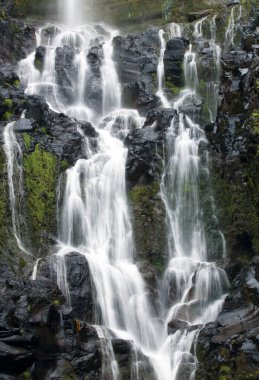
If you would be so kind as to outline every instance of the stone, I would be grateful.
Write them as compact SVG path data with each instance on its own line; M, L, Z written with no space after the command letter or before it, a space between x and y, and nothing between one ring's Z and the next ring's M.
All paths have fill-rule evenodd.
M24 118L17 121L14 126L14 131L17 132L25 132L32 131L33 127L30 120L25 118Z
M180 330L185 329L189 324L185 321L177 319L172 319L168 324L168 335L173 334L177 331Z

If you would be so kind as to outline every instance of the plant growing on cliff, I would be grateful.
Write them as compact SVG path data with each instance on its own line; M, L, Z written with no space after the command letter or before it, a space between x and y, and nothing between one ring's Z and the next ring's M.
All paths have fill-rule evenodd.
M42 230L47 229L49 232L50 226L54 223L55 215L55 200L56 196L55 192L56 184L56 169L57 165L56 158L51 154L45 151L36 145L34 153L24 155L24 161L25 185L27 197L27 204L28 214L31 219L31 225L33 226L34 240L39 242Z

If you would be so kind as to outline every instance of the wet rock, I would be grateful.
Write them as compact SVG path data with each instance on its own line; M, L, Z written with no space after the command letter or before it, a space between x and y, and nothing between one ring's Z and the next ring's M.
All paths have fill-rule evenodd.
M114 58L117 63L117 70L123 90L123 98L127 107L133 107L137 109L143 114L158 104L158 98L154 95L155 91L154 75L156 76L159 46L158 29L154 28L150 28L148 31L134 35L129 35L126 37L114 37Z
M95 291L94 286L92 282L91 275L88 264L86 258L82 255L76 252L72 252L65 256L66 270L68 284L70 296L71 303L75 317L83 321L94 322L94 305Z
M80 158L86 158L86 150L84 138L78 131L78 125L82 129L86 136L91 139L95 139L99 136L90 123L77 121L77 122L62 114L58 114L50 110L45 102L43 102L41 98L36 96L29 96L26 100L25 106L26 108L26 124L30 123L32 127L32 130L26 129L30 137L30 151L33 151L36 144L40 144L44 149L53 154L61 160L66 160L71 166ZM21 145L26 152L26 149L23 138L18 136ZM22 118L18 123L19 126L24 123ZM19 132L24 132L24 130L19 129Z
M98 45L99 46L92 46L89 51L87 55L87 60L89 64L91 72L88 75L88 80L86 84L85 92L85 96L87 103L92 108L97 112L101 112L102 110L103 83L102 82L101 68L103 60L103 52L102 47Z
M123 98L123 102L126 106L130 108L137 109L140 113L144 115L150 110L157 107L159 100L157 96L153 94L153 89L152 84L145 81L137 81L139 82L134 82L127 84L123 86L122 96Z
M30 120L25 118L24 118L17 121L14 126L14 131L17 132L25 132L32 131L33 127Z
M178 330L184 329L184 328L188 327L189 324L185 321L177 319L172 319L168 324L168 334L173 334Z
M142 129L138 129L129 133L125 141L125 145L128 147L128 154L126 166L126 177L128 182L128 186L131 187L136 184L148 184L154 181L159 181L161 176L161 169L163 150L164 134L167 128L169 128L172 119L176 113L173 109L169 109L167 110L153 110L148 113L145 124Z
M42 71L44 66L45 56L46 52L46 48L43 46L38 46L36 49L34 62L34 66L40 71Z
M122 83L129 83L139 81L142 74L147 75L147 74L156 73L157 63L157 55L159 47L158 29L151 28L146 32L133 35L129 35L126 37L114 37L114 58L118 65L118 71L120 79Z
M183 77L182 66L185 52L187 45L185 40L180 38L175 38L169 40L166 45L166 48L164 56L165 77L170 79L175 85L180 87L183 86Z
M256 277L256 273L258 273L258 257L255 257L251 263L247 265L237 274L232 282L231 288L229 294L226 299L221 312L216 322L208 324L201 332L199 336L197 350L198 358L205 373L213 377L218 373L223 372L223 367L228 369L231 379L248 375L252 377L259 369L257 335L259 331L258 325L259 319L258 307L259 303L258 294L259 284Z
M0 55L4 62L10 62L14 63L21 59L25 58L33 49L36 43L35 38L35 29L33 26L25 25L21 20L17 20L10 17L9 14L3 11L3 15L0 20L0 34L4 43L1 44L0 49Z
M58 47L56 50L55 61L55 66L57 82L60 86L68 87L72 87L72 82L75 78L75 72L74 59L75 53L74 49L69 46L66 45L62 47Z

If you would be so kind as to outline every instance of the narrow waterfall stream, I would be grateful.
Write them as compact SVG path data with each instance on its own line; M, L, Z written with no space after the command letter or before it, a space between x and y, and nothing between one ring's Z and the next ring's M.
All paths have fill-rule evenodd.
M181 110L186 100L195 99L199 83L196 54L191 43L185 54L184 65L185 86L177 100L169 102L164 94L164 56L166 41L163 30L159 30L160 53L157 71L158 87L157 93L164 108L171 107L178 110L166 135L166 148L165 167L161 182L161 197L164 203L166 212L168 244L168 262L160 289L161 310L156 312L148 296L145 283L137 266L132 225L127 200L125 173L127 151L123 142L129 131L141 128L146 120L135 110L123 108L122 91L113 57L113 37L119 33L106 26L99 27L86 25L78 26L79 16L68 0L65 4L65 16L66 26L47 26L55 31L46 38L47 29L41 28L37 33L37 48L44 46L45 58L40 69L36 69L34 63L37 58L37 50L19 63L19 75L26 88L26 93L41 95L53 110L79 120L90 121L98 133L97 147L93 149L85 136L85 159L79 159L72 168L67 169L62 199L59 209L59 244L52 260L56 272L57 284L70 304L70 292L67 278L65 256L72 252L78 252L87 260L96 294L95 301L96 305L95 328L102 343L103 367L103 379L116 380L122 379L111 342L114 337L130 341L135 355L132 365L132 380L147 380L140 369L144 360L149 367L150 379L159 380L194 379L197 362L195 352L196 339L203 325L216 319L221 309L228 290L228 280L224 271L211 262L207 254L207 244L199 192L200 172L209 170L201 158L200 147L206 145L206 137L201 127ZM97 40L102 59L100 70L96 76L101 79L101 103L98 107L88 96L86 89L90 86L89 63L86 57ZM211 44L214 50L217 72L211 84L214 96L210 105L211 121L216 118L216 101L220 71L220 47L216 44L215 27L215 17L211 21ZM63 79L66 83L67 99L61 91L55 69L58 54L69 55L72 50L76 52L73 58L75 71L66 71ZM9 172L10 199L15 210L12 180L13 155L19 153L19 146L13 141L12 145L18 152L12 151L8 142L13 136L12 125L8 125L5 132L6 150L10 167ZM179 24L171 24L171 38L180 38L182 34ZM195 24L193 36L199 39L202 35L202 25L206 17ZM13 218L14 232L19 243L19 233L14 213ZM34 280L37 272L38 259L33 276Z
M21 203L23 196L23 180L22 157L22 151L18 142L17 141L14 129L15 125L15 122L10 122L12 123L7 124L3 133L4 141L4 150L6 155L7 161L8 184L9 190L9 195L12 223L13 233L18 246L20 250L30 255L30 253L26 249L22 241L21 232L20 220L21 214Z

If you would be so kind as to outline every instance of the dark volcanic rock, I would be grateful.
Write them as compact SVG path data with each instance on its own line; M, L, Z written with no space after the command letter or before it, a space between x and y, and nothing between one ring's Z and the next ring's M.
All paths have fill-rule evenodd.
M179 38L175 38L169 40L166 45L166 49L164 55L165 76L166 78L170 77L171 81L177 86L184 86L182 75L182 65L187 44L185 39Z
M164 134L169 127L172 119L177 112L169 108L168 110L153 110L148 113L145 124L142 129L138 129L129 133L125 141L125 143L128 148L128 154L126 168L126 174L129 187L130 187L136 184L147 184L155 181L159 181L161 176L162 153L162 147L164 140Z
M145 113L148 110L157 106L158 98L154 95L155 89L153 77L156 75L158 59L158 54L160 47L158 35L158 29L150 28L148 31L134 35L129 35L126 37L115 37L114 42L114 58L117 63L118 72L120 80L123 86L123 98L126 106L137 108L141 113Z
M126 37L114 37L114 57L118 65L119 76L122 83L129 83L139 81L142 75L146 76L156 72L159 47L158 29L151 28L146 32L133 35L129 35Z
M16 62L21 59L25 58L33 49L36 43L35 32L35 27L26 25L20 20L11 18L9 14L10 10L8 6L2 9L0 20L0 33L2 42L0 46L0 53L1 59L5 62Z
M197 375L197 379L207 379L216 378L219 372L222 376L226 373L229 379L242 378L248 378L245 376L255 379L259 369L259 363L258 356L259 348L258 344L259 322L259 281L259 260L256 256L251 263L242 269L240 273L233 280L229 294L226 299L222 310L216 322L208 324L201 332L198 339L197 354L201 363Z
M178 330L184 329L184 328L188 327L188 323L185 321L177 319L172 319L168 324L168 334L173 334Z
M45 59L46 49L44 46L38 46L36 49L34 63L35 67L40 71L44 70L43 69Z
M86 153L84 137L77 130L78 126L80 126L84 133L91 139L95 139L99 136L90 123L75 121L64 115L55 113L48 108L47 104L43 102L41 98L36 96L29 96L26 100L25 106L26 110L25 114L27 119L26 124L31 123L32 127L32 131L26 130L29 134L31 143L30 150L32 151L37 144L40 144L44 149L53 154L61 160L66 160L71 166L80 158L86 158ZM21 124L26 122L20 120L17 127L19 132L24 132L20 128ZM25 149L24 140L20 137L19 139L21 146Z
M75 317L81 320L86 321L89 323L94 323L94 305L95 293L87 260L84 256L76 252L71 253L66 255L65 258L67 279L69 288L70 296L71 303Z

